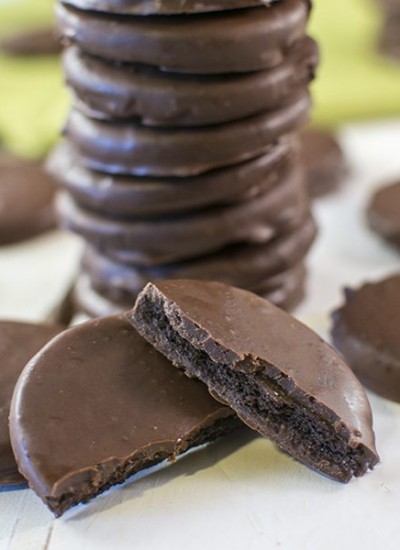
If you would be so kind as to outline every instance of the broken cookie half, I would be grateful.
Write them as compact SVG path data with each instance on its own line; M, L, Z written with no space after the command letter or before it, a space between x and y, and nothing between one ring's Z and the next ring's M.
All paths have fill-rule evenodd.
M18 381L11 405L10 424L11 443L21 474L28 480L29 484L55 515L59 516L76 504L88 501L113 485L121 483L134 473L167 459L171 460L188 449L212 440L231 431L241 423L234 412L213 399L203 384L188 378L180 371L172 367L168 360L154 349L136 332L122 314L91 321L65 331L46 346L28 363Z
M249 292L215 282L187 280L174 280L147 285L138 298L135 306L128 316L133 325L149 342L189 376L201 379L217 400L230 406L248 426L271 439L283 450L314 470L342 482L347 482L354 476L360 476L373 467L379 460L375 447L371 410L364 389L349 368L333 349L308 328L265 300Z

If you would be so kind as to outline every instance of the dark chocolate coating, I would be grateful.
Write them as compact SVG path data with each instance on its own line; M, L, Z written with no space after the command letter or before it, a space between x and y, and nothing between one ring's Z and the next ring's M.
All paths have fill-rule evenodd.
M218 11L269 5L275 0L61 0L64 4L68 4L77 8L84 10L100 11L110 13L148 15L161 14L168 15L172 14L201 13L214 11Z
M1 359L0 368L0 487L27 483L19 472L15 461L10 442L8 419L11 399L18 377L28 361L52 338L62 330L61 326L47 325L38 325L9 321L0 321L0 355Z
M93 318L102 317L117 314L128 310L132 308L135 302L136 294L131 296L127 295L119 297L113 297L95 289L91 284L89 277L85 274L81 274L78 279L75 286L73 299L76 311L83 313ZM275 288L269 288L273 281L279 277L273 277L272 282L267 279L264 283L260 283L260 290L259 294L265 299L269 300L278 307L288 311L294 309L304 297L304 274L300 269L295 278L290 277L286 280L284 280L282 285Z
M140 176L192 176L217 168L227 166L257 157L269 150L276 140L283 135L294 131L307 121L310 107L310 99L308 91L304 90L300 96L296 96L291 103L278 110L261 114L235 122L198 128L162 128L146 127L132 121L116 122L108 122L89 119L74 109L70 115L65 132L69 140L75 145L80 161L84 166L107 173L128 174Z
M55 226L55 215L53 205L53 200L56 188L52 179L44 170L40 163L28 161L2 153L0 157L0 245L11 244L34 236Z
M62 224L69 229L81 235L91 244L116 258L120 255L143 265L160 265L195 257L212 252L230 244L239 243L265 243L270 241L280 233L286 231L304 217L308 211L308 201L304 190L302 173L293 169L285 181L263 194L237 204L206 209L190 214L169 218L120 220L107 218L81 208L66 194L60 194L57 201L58 211Z
M107 258L92 247L86 247L82 262L83 271L88 274L94 287L100 290L104 288L113 288L136 296L149 281L158 281L164 279L196 279L215 280L243 288L253 289L267 278L288 270L303 260L313 241L316 233L316 228L313 220L310 216L303 220L287 234L283 234L265 245L241 245L231 246L210 255L197 258L185 262L150 268L132 265L125 265Z
M166 16L123 16L81 11L59 4L55 7L59 29L66 39L76 44L88 53L114 61L123 61L156 66L165 70L195 74L214 74L255 71L270 68L282 62L285 53L292 44L304 34L310 8L308 0L286 0L267 7L259 7L242 10L233 10L206 14Z
M329 193L336 189L343 180L347 170L346 162L343 151L333 133L328 130L309 128L299 133L300 141L300 149L305 170L306 178L306 183L311 197L318 197Z
M291 166L299 160L291 139L282 139L265 154L246 162L187 178L167 177L163 178L113 175L102 173L85 168L77 161L74 149L68 142L62 143L54 152L48 163L48 167L56 181L81 205L93 211L113 217L126 217L130 216L143 217L163 216L220 204L231 204L264 193L285 178Z
M400 325L400 275L397 274L374 283L367 283L356 289L348 289L345 294L346 300L343 306L333 313L332 339L335 346L342 354L359 379L365 386L384 397L400 402L400 340L398 336L398 329Z
M0 45L0 49L10 55L26 55L30 56L35 55L41 55L56 54L61 51L61 46L60 42L57 38L55 29L45 27L47 28L39 28L27 29L10 34L1 40Z
M26 366L18 382L12 401L10 416L10 432L13 449L20 469L32 488L57 517L75 504L88 501L111 486L122 482L129 476L149 466L167 459L171 460L191 447L214 439L237 425L233 412L212 399L203 385L171 367L168 361L142 339L122 316L115 316L82 324L66 331L47 346Z
M141 66L112 64L103 60L87 55L75 47L67 48L64 57L64 70L67 82L74 92L76 107L89 117L104 119L112 119L136 117L145 125L166 126L200 126L234 121L265 111L279 108L297 92L307 86L314 77L318 60L318 49L315 41L308 37L302 37L288 51L281 64L269 70L238 74L209 76L194 76L163 72L155 68Z
M283 272L278 273L271 276L264 276L262 279L241 287L263 296L276 295L277 300L272 300L275 304L285 300L286 296L291 296L296 290L303 287L305 276L305 269L303 264L297 264ZM92 278L89 273L90 286L99 294L112 302L126 304L125 310L131 308L134 300L145 285L141 286L136 289L131 288L132 285L125 287L120 284L114 285L98 281L98 277ZM218 279L221 283L226 281Z
M370 228L384 239L399 249L400 247L400 179L378 189L371 198L367 211L367 217Z
M284 450L308 466L339 481L346 482L354 476L360 476L379 461L375 447L371 411L365 391L349 368L333 349L308 328L267 301L249 292L216 282L176 280L147 285L137 299L134 309L128 313L128 318L143 336L190 376L199 378L208 385L210 391L215 398L230 405L246 424L273 440Z

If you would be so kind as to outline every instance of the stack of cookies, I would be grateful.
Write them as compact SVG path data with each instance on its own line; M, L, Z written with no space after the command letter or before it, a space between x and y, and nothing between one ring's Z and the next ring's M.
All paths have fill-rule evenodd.
M308 87L318 63L317 45L305 33L310 7L310 0L282 0L271 3L259 0L62 0L57 7L58 26L65 42L64 67L66 79L74 95L74 105L65 128L65 140L54 153L49 165L61 185L57 209L63 224L86 239L86 247L75 295L79 308L94 317L129 308L146 282L167 278L189 278L218 280L253 291L290 310L303 296L305 272L303 260L316 234L304 186L295 133L308 120L310 101Z
M383 27L380 34L378 46L381 52L388 56L398 60L400 59L400 0L378 0L383 13L384 20Z

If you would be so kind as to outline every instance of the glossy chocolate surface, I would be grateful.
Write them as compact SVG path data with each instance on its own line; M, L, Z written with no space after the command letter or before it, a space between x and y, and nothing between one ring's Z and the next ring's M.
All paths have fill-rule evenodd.
M0 368L0 487L10 485L27 483L20 473L19 474L10 442L8 419L12 395L18 378L26 364L46 343L63 329L59 326L39 325L10 321L0 321L0 355L1 359Z
M309 115L310 101L308 90L304 89L301 94L293 98L291 103L284 106L279 109L234 122L219 125L196 128L163 128L147 127L133 121L108 122L89 119L76 110L72 110L66 126L65 135L75 145L79 160L86 167L108 173L144 176L175 176L182 177L198 175L210 170L235 164L257 157L269 151L276 141L283 135L294 131L306 123Z
M261 194L284 181L294 163L298 161L298 155L294 150L291 140L282 138L264 155L246 162L187 178L167 177L162 178L115 175L106 174L83 167L78 161L73 147L67 142L62 143L54 152L49 162L49 169L60 186L70 193L79 204L93 211L113 217L156 217L186 212L205 207L239 202Z
M75 47L68 48L64 55L64 70L67 82L74 92L76 107L89 117L104 119L138 118L144 125L167 126L200 126L230 122L280 107L294 95L310 83L314 76L319 57L316 43L310 37L301 37L289 50L280 64L273 68L264 71L236 74L192 76L165 72L154 68L125 64L113 64L86 54Z
M270 68L281 63L288 48L299 38L304 35L310 8L308 0L286 0L272 5L267 8L265 6L242 10L234 10L205 14L167 16L131 17L81 11L58 3L56 10L59 31L65 38L81 47L84 51L100 57L114 61L123 61L155 66L165 70L195 74L214 74L255 71Z
M366 387L385 397L400 402L400 340L398 336L398 329L400 325L400 275L397 274L376 282L364 284L359 289L347 289L345 295L346 301L342 307L333 313L332 338L335 346L342 354L357 376Z
M18 383L11 408L10 428L13 448L21 471L33 489L56 515L60 515L71 506L94 497L112 485L123 482L129 475L167 458L172 459L192 446L211 440L237 425L231 410L212 399L203 384L189 379L171 366L167 360L141 338L123 316L115 316L86 323L68 330L38 354L26 367Z
M136 328L153 344L190 375L202 379L216 398L229 404L248 425L270 437L285 450L310 466L341 481L348 481L352 475L361 475L377 461L372 424L371 410L364 389L350 369L335 351L310 329L273 305L252 293L216 282L175 280L148 284L139 296L135 306L128 316ZM298 429L302 434L298 441Z

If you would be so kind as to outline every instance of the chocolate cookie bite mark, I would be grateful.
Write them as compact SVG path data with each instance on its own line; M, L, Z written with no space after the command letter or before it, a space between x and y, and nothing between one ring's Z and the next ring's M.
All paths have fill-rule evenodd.
M89 10L120 14L135 14L144 15L165 14L169 15L174 14L205 13L204 12L228 10L242 8L247 8L257 6L269 6L274 0L62 0L64 4L68 4L77 8L84 10Z
M364 389L341 358L313 332L290 316L254 294L216 282L182 280L148 284L138 298L135 306L128 316L131 322L143 336L190 376L204 381L215 398L230 405L246 424L273 440L278 446L311 468L341 482L347 482L354 476L360 476L377 463L378 457L375 448L371 411Z
M282 62L274 68L263 71L235 74L194 76L165 72L155 68L126 64L115 64L86 54L75 47L68 48L64 55L64 70L67 82L74 92L76 108L90 118L107 119L138 118L143 125L191 127L231 122L265 111L280 108L313 79L318 61L318 49L316 44L310 37L302 37L287 52Z
M367 213L368 222L371 229L388 242L400 249L400 180L390 183L377 190L372 197L368 206Z
M304 166L306 177L306 183L311 197L318 197L330 193L338 187L345 177L347 170L346 160L343 152L338 142L333 133L327 130L309 128L299 133L300 141L300 152Z
M255 159L225 168L210 171L200 175L186 178L168 177L163 178L116 175L105 174L85 168L78 163L76 154L72 145L67 142L60 144L51 157L48 163L48 168L59 185L71 194L77 203L95 212L117 218L121 218L133 216L150 218L178 214L183 211L189 212L204 207L236 203L262 194L282 181L283 186L297 158L292 147L292 140L283 138L273 145L267 153Z
M10 423L12 445L20 469L32 488L57 517L76 504L88 501L113 485L121 483L133 474L166 459L173 460L187 449L213 440L237 427L239 422L234 412L212 399L202 384L188 378L171 366L167 360L141 338L123 316L114 316L86 323L68 330L50 343L27 365L17 385L11 406Z
M293 132L308 120L310 105L310 96L305 88L300 95L296 95L291 103L279 109L235 122L198 128L149 128L133 121L114 122L93 120L86 117L76 110L72 110L64 133L76 148L78 161L86 167L112 174L127 174L139 176L175 176L180 177L193 176L215 169L249 160L268 152L274 144L282 135Z
M194 74L218 74L255 71L273 67L281 63L288 48L298 39L304 35L310 7L309 2L305 0L287 0L274 4L269 8L261 7L242 10L223 11L210 14L165 16L130 17L83 11L60 4L56 5L56 13L59 30L66 40L76 44L88 53L110 60L144 64L159 67L164 70Z
M12 395L18 378L26 364L50 339L63 330L61 326L39 325L9 321L0 321L0 355L1 359L0 366L0 487L25 484L26 482L23 476L19 473L10 442L8 419Z
M342 354L361 382L368 388L384 397L400 402L400 342L398 331L400 324L400 275L394 275L374 283L367 283L356 289L348 289L345 293L345 304L333 313L332 339L335 346Z
M27 161L5 154L0 154L0 245L10 244L33 237L55 226L55 214L53 206L53 200L56 188L53 180L45 171L40 163Z

